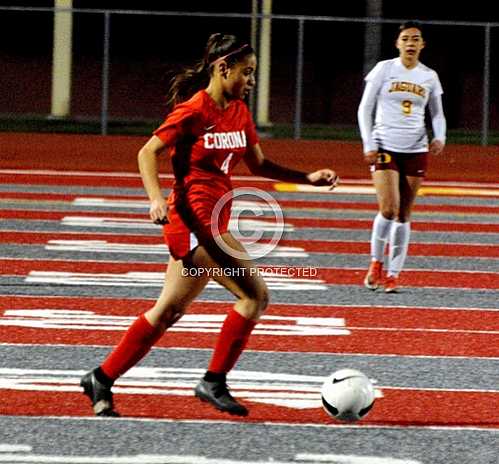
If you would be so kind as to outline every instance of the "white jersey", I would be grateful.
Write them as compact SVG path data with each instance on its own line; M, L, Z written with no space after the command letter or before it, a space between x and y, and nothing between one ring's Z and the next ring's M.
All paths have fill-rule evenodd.
M430 112L439 114L432 114L432 121L435 138L440 139L445 143L445 122L441 102L442 87L436 72L421 63L408 70L398 58L378 62L365 78L366 86L359 109L358 118L365 151L377 150L381 147L387 150L404 153L428 152L428 139L425 124L425 108L430 100ZM372 123L374 106L376 108L374 122Z

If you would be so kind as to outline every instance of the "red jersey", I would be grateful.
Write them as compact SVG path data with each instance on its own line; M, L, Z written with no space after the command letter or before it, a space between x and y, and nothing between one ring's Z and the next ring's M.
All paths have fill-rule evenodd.
M230 175L233 169L244 155L249 147L258 143L258 138L253 120L245 103L238 99L231 101L226 109L219 108L213 99L202 89L190 99L176 106L159 128L154 132L169 148L175 178L174 187L168 199L168 217L169 223L164 226L165 237L172 253L176 257L181 257L184 253L177 245L185 240L186 232L192 232L200 239L212 236L213 227L212 213L218 200L226 193L232 190ZM231 202L226 202L217 219L218 225L216 229L220 234L226 232L230 216Z
M174 189L188 189L191 184L199 181L203 182L209 181L212 187L219 187L221 195L231 189L230 175L233 169L244 155L248 147L258 143L258 136L250 113L245 103L238 99L231 101L226 109L221 109L205 91L201 89L191 99L176 106L163 123L154 133L158 137L169 147L175 176Z

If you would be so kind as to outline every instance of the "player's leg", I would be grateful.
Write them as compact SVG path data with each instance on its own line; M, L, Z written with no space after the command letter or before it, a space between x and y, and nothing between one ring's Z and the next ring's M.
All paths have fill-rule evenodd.
M166 329L175 323L182 316L189 305L203 289L208 281L208 277L202 274L191 276L184 272L182 261L171 258L165 276L165 282L161 293L154 306L136 319L128 329L118 344L99 367L88 373L82 378L81 383L87 396L91 399L96 415L107 416L113 416L117 415L113 408L111 388L115 380L135 365L145 356L164 333Z
M398 291L398 277L403 268L407 256L410 237L410 219L413 205L423 179L422 177L410 176L401 176L400 183L400 207L398 217L394 222L390 232L389 245L389 255L387 277L385 285L385 292L392 293Z
M218 409L237 415L244 415L248 413L247 409L236 401L229 392L226 382L226 375L234 366L245 347L252 331L268 303L268 292L267 287L257 268L245 251L243 246L229 233L225 233L221 237L225 243L220 247L214 243L199 247L193 255L192 260L196 268L207 268L224 271L211 273L214 279L235 295L238 299L226 317L215 345L214 351L207 370L203 378L196 387L195 394L204 401L208 401ZM231 256L231 251L236 251L238 257Z
M382 276L382 270L386 245L394 219L398 214L400 202L399 187L399 172L394 169L376 169L372 174L373 182L375 187L379 210L374 220L371 235L370 246L371 260L368 271L365 277L364 282L365 286L372 290L377 289L381 282Z

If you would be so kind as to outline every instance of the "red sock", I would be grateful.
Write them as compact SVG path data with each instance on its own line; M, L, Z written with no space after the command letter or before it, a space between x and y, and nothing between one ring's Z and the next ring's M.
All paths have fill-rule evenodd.
M142 313L133 323L129 328L119 343L100 366L105 375L114 381L141 360L149 351L162 335L163 331L157 327L153 328Z
M224 322L215 347L208 369L212 373L226 373L230 371L237 361L240 355L244 349L248 341L250 335L257 322L245 318L232 308L228 314Z

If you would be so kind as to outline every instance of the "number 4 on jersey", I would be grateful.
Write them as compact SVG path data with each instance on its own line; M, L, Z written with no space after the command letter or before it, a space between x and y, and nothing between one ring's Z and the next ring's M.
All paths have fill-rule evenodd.
M228 154L221 166L220 168L223 173L228 174L230 162L232 158L234 153L230 152L232 153Z

